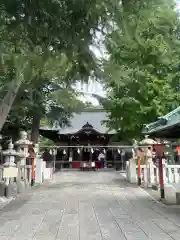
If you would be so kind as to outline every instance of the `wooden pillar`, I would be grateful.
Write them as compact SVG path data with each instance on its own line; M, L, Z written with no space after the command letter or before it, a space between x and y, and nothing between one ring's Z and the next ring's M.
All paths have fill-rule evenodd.
M141 183L141 158L142 157L138 156L138 184L140 187Z
M140 187L141 183L141 160L143 156L143 153L141 148L137 148L139 149L136 149L136 152L138 160L138 184Z
M70 146L69 151L69 159L68 157L69 164L69 168L72 168L73 154L72 150L73 152L73 150Z
M70 155L71 148L70 150L71 142L71 136L69 136L68 147L68 151L67 149L68 155L68 159L67 157L68 161L69 168L72 166L69 161Z
M160 144L154 144L153 146L156 152L156 159L158 160L159 170L159 177L160 189L161 199L164 199L165 198L164 185L164 180L163 165L163 157L165 148L164 144L158 143Z
M105 147L104 149L104 157L105 155L104 162L104 168L107 168L107 156L106 152L107 154Z
M115 156L113 148L111 148L111 155L113 163L113 165L112 163L114 169L115 165Z
M80 162L84 161L83 160L83 155L82 151L83 149L81 145L80 150Z
M92 148L88 148L90 149L90 162L92 162Z

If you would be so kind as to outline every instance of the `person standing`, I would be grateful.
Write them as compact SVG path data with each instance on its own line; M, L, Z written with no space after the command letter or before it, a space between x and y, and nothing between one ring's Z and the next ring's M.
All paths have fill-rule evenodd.
M42 155L43 161L47 162L46 163L46 167L48 168L52 168L52 156L48 150L49 149L45 149L44 153Z
M99 157L98 155L98 159L101 165L101 168L105 168L104 167L105 156L103 152L100 152Z

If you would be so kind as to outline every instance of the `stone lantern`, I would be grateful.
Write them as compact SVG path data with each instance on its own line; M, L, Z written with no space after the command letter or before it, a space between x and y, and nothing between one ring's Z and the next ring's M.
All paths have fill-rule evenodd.
M139 143L142 147L146 155L148 162L152 162L152 152L153 148L152 150L154 144L158 144L156 143L158 142L152 139L148 138L148 136L146 136L145 139L144 139Z
M153 159L153 154L152 149L154 144L158 144L156 143L158 142L152 139L148 138L148 136L145 136L145 140L144 138L140 143L145 154L145 165L146 165L144 173L145 185L148 187L152 187L152 185L154 181L154 171L152 157Z
M17 154L19 159L17 160L18 174L18 178L19 182L21 180L27 182L27 174L26 163L26 159L28 156L29 155L28 150L29 146L32 145L32 142L27 139L28 136L26 132L25 131L21 131L20 134L20 138L15 144L17 147Z
M152 145L157 144L157 141L156 141L152 139L148 138L148 136L144 136L146 137L141 141L140 142L139 144L144 147L152 147Z
M2 152L4 153L2 153L5 158L5 163L3 165L4 169L3 174L3 178L7 179L6 180L6 184L9 184L11 178L13 178L17 177L17 170L15 162L15 158L17 155L17 153L14 149L14 143L13 145L12 141L11 139L8 145L8 149L4 151Z
M17 153L14 149L14 144L12 143L12 139L11 139L8 145L8 149L4 151L3 150L3 155L5 158L5 163L2 165L6 168L11 167L16 167L15 160L16 155L17 157Z
M18 170L15 163L15 158L17 157L17 153L14 149L14 145L12 142L12 140L11 139L8 145L8 149L2 152L2 154L5 158L5 162L3 165L4 169L3 170L3 177L5 181L5 186L4 190L1 189L1 193L3 191L5 190L5 196L9 197L16 196L17 194L17 185L15 181L14 181L18 174Z

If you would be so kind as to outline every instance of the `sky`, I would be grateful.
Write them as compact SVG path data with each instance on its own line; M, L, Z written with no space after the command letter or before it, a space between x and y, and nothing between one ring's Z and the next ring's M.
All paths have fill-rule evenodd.
M95 98L90 95L95 94L97 94L103 97L105 97L106 93L104 90L102 85L98 82L94 80L89 79L89 80L88 84L86 84L79 82L76 86L75 88L79 91L84 93L84 96L79 98L83 101L93 102L92 103L92 104L97 105L100 103ZM104 37L99 34L96 34L96 36L94 40L94 45L92 46L90 46L90 50L95 54L98 59L99 59L106 56L105 51L105 49L102 42Z
M177 5L177 9L180 10L180 0L176 0Z
M89 83L87 84L78 83L76 86L76 88L79 92L83 92L84 94L85 95L79 98L84 102L85 101L92 102L92 104L97 105L98 105L98 101L93 96L92 98L92 94L97 94L103 97L105 96L105 91L103 89L102 85L100 83L93 81L89 80Z

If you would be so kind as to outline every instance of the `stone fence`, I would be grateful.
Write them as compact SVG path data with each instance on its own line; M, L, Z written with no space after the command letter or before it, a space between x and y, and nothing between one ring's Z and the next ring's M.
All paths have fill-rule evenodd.
M146 165L141 165L141 181L144 187L151 187L154 185L159 185L159 170L153 163L149 163ZM164 184L171 183L180 183L180 165L169 165L165 163L165 160L163 163L163 168ZM136 164L136 160L132 159L126 162L126 179L131 183L137 183L137 170L138 166Z
M164 191L165 195L163 200L168 204L180 204L180 165L173 165L167 164L164 160L163 163L163 171ZM159 173L159 168L152 163L154 162L150 162L145 165L141 165L140 168L141 182L141 186L145 188L151 188L158 191L159 196L161 196L160 182ZM138 184L138 167L136 164L136 159L130 159L126 164L126 171L125 175L128 182L136 184ZM151 193L156 195L155 193Z
M3 151L2 154L4 160L4 164L0 165L0 196L12 197L23 192L28 188L35 184L40 184L46 179L52 179L52 169L46 167L46 162L43 161L41 156L38 153L38 145L35 146L34 149L35 152L34 157L30 156L28 149L33 145L27 138L27 132L22 131L20 135L20 139L13 144L11 140L9 144L7 150ZM32 164L33 161L33 166Z

